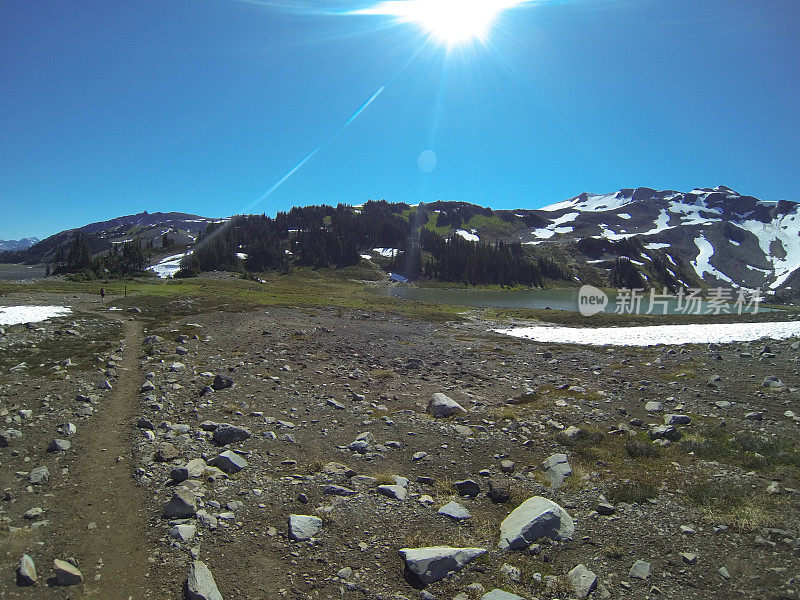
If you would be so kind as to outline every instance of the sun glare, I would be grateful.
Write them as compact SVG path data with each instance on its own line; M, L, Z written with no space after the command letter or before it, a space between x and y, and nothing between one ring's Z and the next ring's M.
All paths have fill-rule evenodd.
M414 23L435 39L449 47L478 40L484 42L500 11L521 4L526 0L393 0L380 2L374 7L356 11L361 14L374 14L391 15L404 22Z

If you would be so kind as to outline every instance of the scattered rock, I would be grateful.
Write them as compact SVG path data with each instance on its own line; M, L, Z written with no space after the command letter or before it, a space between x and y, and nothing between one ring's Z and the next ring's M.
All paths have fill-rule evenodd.
M246 460L236 453L230 450L226 450L220 454L215 458L211 460L209 464L218 468L226 473L230 474L238 472L245 468L248 464Z
M190 490L183 488L177 488L173 493L171 498L164 508L164 517L169 518L185 518L193 516L197 511L195 496Z
M405 562L407 569L425 584L436 582L460 570L469 562L486 553L484 548L457 548L446 546L434 546L436 547L404 548L398 551Z
M201 560L195 560L191 565L187 580L187 596L189 600L222 600L222 596L218 589L217 585L209 568Z
M226 445L239 442L244 441L250 438L252 434L248 429L241 427L225 423L223 423L214 429L213 434L213 441L220 445Z
M631 567L629 571L629 577L637 579L645 580L649 578L651 569L651 564L645 561L641 560L637 560Z
M568 578L576 594L579 599L587 598L597 587L597 578L596 574L589 570L587 566L583 564L579 564L568 572Z
M552 489L557 489L563 485L564 479L573 473L566 454L553 454L542 463L542 467L546 475L551 483Z
M54 559L54 568L56 577L57 585L62 586L69 586L81 584L83 580L81 572L73 565L68 562L58 559Z
M451 518L457 521L469 519L471 516L470 512L463 506L455 501L451 501L438 510L438 514L440 514Z
M323 523L322 519L314 516L304 515L297 515L293 514L289 516L289 533L291 538L298 541L305 541L311 539L321 531Z
M468 412L463 407L454 400L442 393L436 393L431 398L427 406L427 412L437 418L443 418L452 416L456 414L462 413L466 414Z
M498 545L501 549L515 550L526 548L539 539L545 537L560 541L572 538L574 531L574 525L572 517L559 505L541 496L534 496L523 503L513 511L501 524L500 541Z
M18 581L19 585L26 586L34 585L37 580L37 575L33 559L27 554L23 554L20 560L18 570Z

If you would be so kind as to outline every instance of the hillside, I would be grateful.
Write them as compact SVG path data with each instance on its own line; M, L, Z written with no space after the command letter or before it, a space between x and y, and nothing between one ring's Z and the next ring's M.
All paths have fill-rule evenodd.
M800 275L800 219L796 202L769 202L720 186L683 192L645 188L625 189L609 194L584 194L538 209L497 210L467 203L439 201L423 205L369 201L361 206L301 206L273 218L249 215L220 220L181 213L142 213L82 226L94 255L106 253L117 245L138 239L159 276L172 276L183 266L182 276L212 270L245 270L255 272L290 269L294 266L349 266L361 262L379 273L395 272L414 280L420 277L465 284L542 285L548 282L558 285L588 284L635 287L707 287L758 288L784 298L796 296ZM22 251L0 253L1 262L52 263L65 254L76 229L58 233Z

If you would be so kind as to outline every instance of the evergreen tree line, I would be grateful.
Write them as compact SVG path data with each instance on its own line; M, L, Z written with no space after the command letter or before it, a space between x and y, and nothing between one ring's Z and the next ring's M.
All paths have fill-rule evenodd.
M545 279L566 279L564 271L550 259L544 257L530 258L526 254L520 242L509 243L500 241L496 243L472 242L454 234L445 238L429 230L420 230L419 245L422 250L430 254L431 258L423 261L422 271L425 276L443 281L461 283L470 285L535 286L542 286Z
M457 235L445 237L424 228L415 230L412 224L398 214L398 205L380 201L371 201L356 210L341 204L337 207L319 206L295 208L287 213L279 213L274 219L263 215L240 215L221 225L211 224L195 246L194 252L183 259L178 277L186 277L213 270L246 270L256 272L274 271L289 272L294 265L316 268L343 267L359 264L361 251L378 247L402 249L389 265L389 269L412 279L423 275L440 280L475 285L518 285L541 286L545 279L566 279L564 271L550 259L543 257L529 257L520 243L499 243L471 242ZM244 260L237 258L237 253L248 255Z
M97 237L78 230L73 233L72 241L65 254L62 247L57 254L51 271L48 263L48 271L55 275L62 274L78 274L90 277L115 277L135 275L143 272L146 267L146 260L139 240L114 245L109 251L93 258L92 238Z

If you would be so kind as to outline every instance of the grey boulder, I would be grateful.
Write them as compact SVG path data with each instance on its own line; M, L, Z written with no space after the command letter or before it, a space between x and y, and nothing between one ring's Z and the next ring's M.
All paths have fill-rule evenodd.
M228 474L239 472L246 467L248 463L245 459L234 452L227 449L215 458L211 460L209 464L218 468Z
M83 580L81 572L72 564L63 560L55 559L54 562L54 569L58 586L68 586L81 584Z
M469 519L471 516L470 512L463 506L455 501L451 501L443 506L438 510L438 514L446 516L454 520L459 521Z
M178 488L173 493L172 497L165 506L164 511L164 517L169 518L185 518L193 516L197 511L195 496L190 490L183 488Z
M23 554L20 560L18 571L18 584L26 586L33 585L37 580L37 576L34 563L31 557L27 554Z
M195 560L190 568L187 580L187 596L189 600L222 600L222 596L219 591L210 569L201 561Z
M579 564L568 573L568 578L578 598L583 599L589 596L597 588L597 578L596 574L589 570L587 566L583 564Z
M225 423L222 423L213 431L213 441L220 445L225 445L243 441L249 439L252 435L250 431L245 428Z
M408 570L426 584L436 582L462 569L467 563L484 554L486 550L482 548L457 548L446 546L436 546L434 547L410 548L403 548L399 552L405 563Z
M310 539L319 533L322 528L323 522L320 518L308 515L299 515L293 514L289 516L289 534L292 539L300 541L305 541Z
M435 393L431 398L427 406L427 412L433 416L439 418L449 417L461 413L467 413L467 411L457 402L443 393Z
M560 454L554 454L549 457L542 463L542 467L551 484L552 488L556 489L562 486L565 478L572 475L573 473L566 454L558 453Z
M560 541L573 538L574 530L573 518L559 505L541 496L535 496L525 501L510 514L501 524L501 538L498 546L502 549L514 550L526 548L539 539L545 537Z

